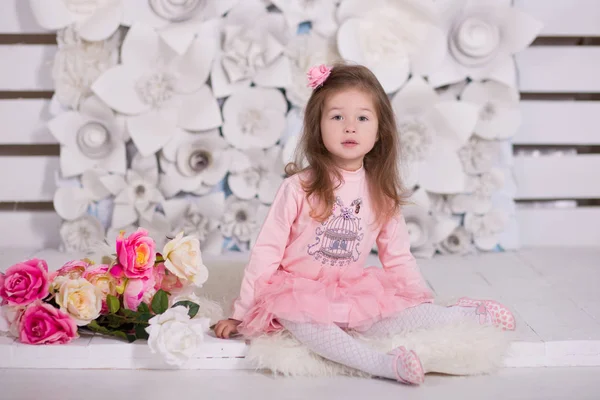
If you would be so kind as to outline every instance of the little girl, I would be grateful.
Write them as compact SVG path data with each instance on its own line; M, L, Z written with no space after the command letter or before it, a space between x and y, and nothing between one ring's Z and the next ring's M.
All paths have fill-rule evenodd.
M404 383L418 384L424 381L424 372L417 354L401 346L387 355L361 344L344 331L351 328L365 335L390 335L404 330L424 328L470 319L512 330L515 326L514 317L505 307L494 301L463 298L453 307L434 306L432 293L426 284L410 251L409 234L400 210L404 197L397 167L399 137L391 104L381 85L371 71L361 66L337 65L332 68L322 65L309 70L309 86L314 89L306 107L297 161L285 167L289 176L281 185L251 253L231 319L220 321L215 327L216 336L226 338L238 332L249 338L285 328L312 351L328 359L379 377L394 379ZM376 242L382 267L364 267L367 257Z

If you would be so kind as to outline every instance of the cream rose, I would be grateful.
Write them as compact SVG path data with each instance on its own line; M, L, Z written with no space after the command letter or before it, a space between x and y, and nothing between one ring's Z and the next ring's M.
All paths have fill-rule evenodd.
M193 236L189 236L183 237L183 231L172 240L166 244L163 250L164 263L166 268L172 273L183 280L191 282L194 286L201 287L204 282L208 279L208 271L202 260L199 240Z
M180 366L196 354L198 347L204 340L204 334L209 328L209 320L206 318L201 318L189 319L187 307L182 306L178 306L169 309L164 313L156 316L149 320L149 326L145 330L149 334L148 345L153 353L160 353L168 364Z
M59 288L56 297L56 303L60 306L61 310L67 313L71 316L78 326L84 326L88 324L99 316L102 309L102 304L103 294L100 288L95 286L84 278L70 279L63 282Z

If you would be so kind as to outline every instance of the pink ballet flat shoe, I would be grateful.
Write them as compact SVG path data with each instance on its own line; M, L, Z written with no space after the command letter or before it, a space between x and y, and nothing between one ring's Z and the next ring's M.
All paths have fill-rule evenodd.
M408 351L405 347L401 346L389 353L390 354L395 356L393 365L394 371L398 381L402 383L418 385L424 382L424 370L420 361L420 360L414 351ZM402 368L398 369L398 363L401 363Z
M464 297L459 299L455 305L465 307L477 307L476 312L479 316L481 325L486 323L486 317L489 315L492 324L497 327L500 327L504 330L515 330L516 324L514 316L507 307L493 300L477 300Z

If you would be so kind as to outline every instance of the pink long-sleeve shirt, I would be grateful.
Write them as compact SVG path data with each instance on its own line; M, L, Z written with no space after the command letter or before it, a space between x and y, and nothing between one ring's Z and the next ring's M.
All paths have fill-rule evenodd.
M282 269L298 277L316 279L322 269L334 266L365 266L367 257L376 242L379 258L386 273L394 274L404 282L417 287L419 291L429 293L428 288L411 253L408 232L402 215L395 216L382 225L374 224L374 214L370 204L365 171L361 169L353 172L342 171L343 183L336 191L336 201L332 216L323 223L317 221L310 217L310 204L301 185L302 174L297 174L284 180L278 191L252 250L245 271L239 296L234 303L232 319L242 320L255 301L254 285L258 279L269 277L278 269Z

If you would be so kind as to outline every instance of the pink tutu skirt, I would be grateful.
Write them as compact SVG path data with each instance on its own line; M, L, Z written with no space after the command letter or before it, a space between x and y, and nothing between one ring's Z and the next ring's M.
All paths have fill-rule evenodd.
M281 269L266 279L259 279L255 284L255 303L249 310L238 329L245 337L255 337L263 333L270 333L283 329L277 320L281 319L305 323L328 324L337 324L346 328L360 330L367 329L374 323L382 319L390 317L405 309L423 303L433 301L432 293L422 280L420 274L415 274L413 278L393 274L377 267L340 269L334 268L323 268L316 279L301 277Z

